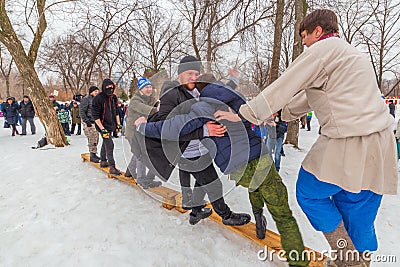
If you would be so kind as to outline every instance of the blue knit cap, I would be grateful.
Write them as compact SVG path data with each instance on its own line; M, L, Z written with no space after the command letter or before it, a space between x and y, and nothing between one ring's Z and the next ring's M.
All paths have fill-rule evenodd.
M146 78L140 78L138 81L138 89L140 90L144 88L144 87L148 85L152 85L152 83Z

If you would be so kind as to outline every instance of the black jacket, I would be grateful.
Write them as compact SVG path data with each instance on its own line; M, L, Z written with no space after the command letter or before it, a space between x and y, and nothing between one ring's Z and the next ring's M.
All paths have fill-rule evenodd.
M5 120L6 121L10 124L17 124L18 120L18 111L19 107L17 102L13 99L13 101L10 106L9 102L8 104L8 101L4 102L2 106L2 110Z
M172 141L162 141L158 139L147 138L139 134L133 136L131 151L151 170L158 176L163 179L168 180L179 159L191 140L201 139L203 136L203 128L200 128L181 138L180 137L180 142ZM148 121L155 121L164 120L171 116L179 114L189 113L193 104L198 102L183 86L180 85L165 92L160 99L160 110L151 117L148 118Z
M92 117L93 121L100 119L105 129L106 129L110 132L115 132L117 124L116 118L117 112L117 98L114 94L110 96L106 96L105 92L100 92L97 96L93 98L92 105ZM96 123L96 128L99 132L101 130Z
M35 115L35 111L32 103L30 99L28 102L21 101L19 107L20 113L22 118L33 118Z

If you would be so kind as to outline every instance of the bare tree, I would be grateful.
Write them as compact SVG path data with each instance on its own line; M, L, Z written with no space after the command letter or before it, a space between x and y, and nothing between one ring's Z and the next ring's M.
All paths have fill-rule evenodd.
M400 45L400 29L399 25L400 15L400 2L389 0L381 0L378 9L374 14L374 18L370 21L368 31L363 32L366 47L375 71L376 78L379 88L382 89L383 77L388 73L396 74L396 71L400 65L399 58L400 60L400 51L398 48Z
M65 37L57 37L54 41L49 43L44 46L44 52L40 59L40 66L42 70L56 73L59 75L63 82L65 90L71 90L73 94L81 93L83 88L86 86L84 79L85 70L89 60L90 56L82 47L79 41L74 35L68 35Z
M284 13L285 1L283 0L277 0L276 7L276 13L274 27L274 39L273 52L271 64L270 75L270 83L274 82L279 76L279 65L281 57L281 45L282 41L283 21Z
M131 2L117 0L115 1L103 1L97 6L89 4L83 7L86 11L84 16L75 27L79 30L74 34L82 41L82 47L90 56L88 63L85 67L84 78L86 85L90 85L92 81L92 75L100 55L106 52L107 43L110 42L113 36L119 34L125 26L138 18L134 16L135 12L139 11L147 7L152 4L140 5L139 1ZM101 69L99 69L101 75Z
M34 67L42 39L47 26L46 13L50 7L63 2L68 2L68 0L54 2L46 6L46 0L26 1L25 10L26 14L35 14L36 22L36 26L32 26L31 21L27 19L25 24L32 31L33 37L30 43L29 48L26 52L20 38L17 34L9 17L9 13L5 0L0 0L0 41L5 45L12 56L24 82L28 86L28 90L36 110L37 115L44 125L48 141L57 147L61 147L67 144L65 136L60 123L41 83Z
M185 38L182 27L181 21L177 21L173 15L162 11L160 7L154 5L143 9L141 13L141 19L137 23L128 25L128 30L131 34L129 36L135 43L136 51L140 57L140 64L146 69L150 69L156 72L160 71L164 67L172 61L176 61L182 52L182 44Z
M295 19L294 36L293 53L292 60L294 60L302 53L304 48L302 42L299 32L300 24L304 17L307 11L308 6L306 0L295 0ZM296 148L298 148L298 141L299 125L297 120L288 123L288 130L285 143L291 144Z
M245 0L223 0L207 1L185 0L173 0L173 3L185 19L190 24L191 38L192 45L196 56L200 59L204 59L208 62L217 60L217 53L219 48L234 41L239 39L242 34L256 26L264 20L273 16L271 13L273 5L269 5L267 1ZM206 69L210 69L209 65Z
M7 97L11 95L10 92L10 77L12 69L13 63L13 61L12 57L8 58L7 58L6 54L8 54L4 48L4 47L0 45L0 70L1 78L5 80L6 86L6 95ZM0 100L1 98L1 92L0 94Z

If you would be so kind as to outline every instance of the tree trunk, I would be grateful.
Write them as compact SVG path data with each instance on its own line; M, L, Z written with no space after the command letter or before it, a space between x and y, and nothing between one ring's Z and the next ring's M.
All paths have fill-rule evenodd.
M10 77L8 76L3 77L5 78L6 86L6 97L7 97L11 96L10 91Z
M13 49L10 49L10 53L12 54L18 69L24 82L28 87L26 88L30 97L35 108L35 112L38 117L44 126L48 142L51 143L57 147L62 147L68 144L62 128L55 111L47 96L47 95L42 85L32 64L28 60L23 50L21 51L13 51Z
M294 40L293 51L292 62L302 53L304 48L302 42L299 32L300 24L304 17L307 11L307 4L305 0L295 0L295 23ZM299 124L299 120L295 120L288 123L288 130L285 143L287 144L291 144L298 149Z
M271 63L270 76L270 80L269 78L270 83L274 82L279 76L279 66L281 54L282 32L283 21L283 17L285 1L283 0L278 0L277 3L277 7L275 23L274 36L274 42L272 59Z
M53 144L57 147L62 147L69 144L66 141L65 135L54 109L47 96L34 67L41 41L43 33L47 26L44 12L45 10L45 0L36 0L36 7L39 15L37 28L27 56L23 46L14 29L8 16L5 6L5 0L0 0L0 41L6 46L14 61L24 82L28 87L27 89L35 109L36 114L44 126L48 142Z

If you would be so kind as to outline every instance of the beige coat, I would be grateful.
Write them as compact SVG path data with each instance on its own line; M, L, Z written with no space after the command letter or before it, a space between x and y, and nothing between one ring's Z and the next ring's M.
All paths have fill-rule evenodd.
M397 194L397 163L395 139L391 129L394 119L388 112L387 107L381 98L372 67L367 57L346 42L338 38L328 38L314 44L299 56L279 78L255 98L240 108L240 113L249 121L258 124L283 107L282 119L289 121L300 117L313 110L321 126L321 135L309 152L302 164L303 168L315 175L319 180L335 184L351 192L358 192L362 190L371 190L379 194Z

